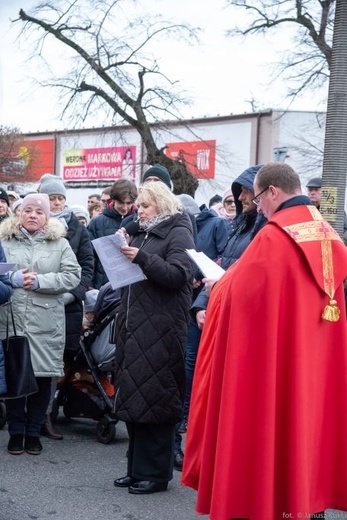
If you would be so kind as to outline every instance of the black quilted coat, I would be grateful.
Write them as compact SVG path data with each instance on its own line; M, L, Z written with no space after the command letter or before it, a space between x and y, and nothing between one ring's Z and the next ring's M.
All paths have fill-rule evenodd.
M192 293L193 266L184 249L194 247L190 219L184 214L179 213L159 224L147 234L141 231L133 236L130 246L141 248L133 262L139 264L148 279L123 288L117 321L116 372L116 399L115 404L117 417L125 422L150 423L175 423L180 419L185 387L184 352Z

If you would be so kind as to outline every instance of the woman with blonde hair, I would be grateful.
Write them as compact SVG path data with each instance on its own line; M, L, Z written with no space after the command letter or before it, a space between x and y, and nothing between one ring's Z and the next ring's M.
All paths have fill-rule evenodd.
M139 228L130 239L123 227L119 232L124 234L129 241L129 245L122 246L121 250L126 257L141 267L147 279L124 288L122 292L116 332L116 360L115 385L117 389L115 404L117 418L126 422L129 436L128 465L127 475L113 481L116 487L127 487L131 494L147 494L166 490L172 477L173 470L175 425L180 420L185 388L184 353L192 291L193 266L185 250L194 247L191 224L188 216L182 212L180 202L163 182L147 182L139 187L137 201Z

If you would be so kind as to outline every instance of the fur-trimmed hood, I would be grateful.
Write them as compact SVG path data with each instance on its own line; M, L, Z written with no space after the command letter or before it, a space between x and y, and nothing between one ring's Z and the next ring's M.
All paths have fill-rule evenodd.
M11 240L14 236L18 239L24 238L23 232L22 234L19 229L20 219L14 216L6 219L0 224L0 240ZM57 218L50 217L44 227L45 231L44 239L53 241L66 236L66 230L64 226Z

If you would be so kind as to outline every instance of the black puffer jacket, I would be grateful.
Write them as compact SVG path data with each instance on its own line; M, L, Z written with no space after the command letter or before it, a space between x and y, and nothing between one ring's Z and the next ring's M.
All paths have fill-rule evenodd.
M79 349L79 343L82 325L83 313L82 301L84 300L87 287L91 284L93 273L94 259L93 250L87 229L78 219L74 213L71 213L66 236L72 249L76 256L78 262L82 269L81 276L81 283L71 292L75 297L75 301L65 306L66 332L66 337L65 350L75 351Z
M192 291L193 266L184 249L194 247L190 221L186 215L180 213L159 224L147 234L141 231L134 235L130 246L141 247L134 261L139 264L148 279L123 288L117 322L116 337L117 338L115 383L116 387L116 400L115 404L117 417L125 422L152 423L176 423L181 415L185 386L184 351L186 340Z

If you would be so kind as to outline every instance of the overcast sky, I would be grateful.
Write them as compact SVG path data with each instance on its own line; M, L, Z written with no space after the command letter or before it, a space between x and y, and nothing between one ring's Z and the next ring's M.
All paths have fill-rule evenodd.
M198 0L140 0L139 3L170 18L201 27L204 31L201 37L201 45L194 48L173 42L160 46L159 57L167 65L166 71L170 78L179 80L182 87L189 92L194 102L193 107L182 110L185 118L237 114L251 111L249 99L256 98L262 109L267 108L279 109L288 107L284 98L285 86L279 82L276 86L269 86L270 66L280 55L281 50L289 47L293 44L288 33L281 31L281 37L251 37L242 43L225 37L225 30L232 28L235 18L235 12L225 8L225 0L205 2ZM37 4L37 0L0 0L0 41L2 51L0 61L0 102L1 124L19 127L24 132L44 131L65 128L65 124L59 120L59 115L53 95L45 89L33 90L32 79L39 72L27 60L27 50L31 48L29 41L19 49L15 40L21 24L14 28L9 19L17 18L20 7L30 12L30 7ZM294 103L290 108L298 110L313 110L324 108L313 95ZM61 44L62 55L64 50Z

